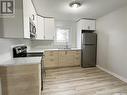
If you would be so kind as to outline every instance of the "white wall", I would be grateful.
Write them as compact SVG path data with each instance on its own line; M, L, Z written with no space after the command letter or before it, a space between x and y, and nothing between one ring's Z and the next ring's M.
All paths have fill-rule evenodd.
M98 19L97 20L97 27L98 39L97 60L97 64L105 69L106 69L112 72L117 74L118 75L127 79L127 6L113 12Z
M65 28L70 28L70 47L75 48L76 46L76 22L68 21L64 21L60 20L62 21L56 21L55 25L56 23L56 28L57 26ZM65 46L66 45L57 44L53 41L45 41L39 40L41 41L37 40L39 41L32 41L31 45L31 49L34 50L41 50L47 48L64 48Z
M24 44L28 46L28 49L30 49L30 41L25 39L8 39L0 38L0 64L11 64L7 62L11 62L12 60L12 48L11 47L15 45Z
M15 0L15 15L11 17L12 16L10 16L6 18L0 18L0 37L4 37L15 38L23 38L24 37L23 28L23 16L22 18L23 12L23 2L22 4L23 0Z

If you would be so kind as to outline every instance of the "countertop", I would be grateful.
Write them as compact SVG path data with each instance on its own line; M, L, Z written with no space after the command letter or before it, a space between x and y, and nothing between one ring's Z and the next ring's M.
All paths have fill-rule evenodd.
M48 49L36 50L29 50L27 51L28 53L31 52L35 53L47 51L61 51L64 50L62 51L66 50L70 50L68 51L75 50L82 50L79 48L75 48L65 49L59 48L61 49L57 48L59 49Z
M0 65L1 66L9 66L19 65L23 65L27 64L25 65L30 64L40 64L41 62L41 58L43 57L39 56L41 57L25 57L17 58L13 58L9 61L5 62L1 64ZM74 50L82 50L78 48L72 48L70 49L49 49L35 50L29 50L26 52L31 53L43 53L45 51L56 51L69 50L69 51Z
M56 50L61 51L65 51L63 50L67 51L66 50L70 51L77 50L82 50L77 48L72 48L70 49L46 49L43 51L56 51L54 50L58 51Z
M41 62L41 58L43 57L23 57L21 58L13 58L13 59L6 62L2 64L0 64L0 66L9 66L20 65L24 65L27 64L25 65L32 64L40 64Z

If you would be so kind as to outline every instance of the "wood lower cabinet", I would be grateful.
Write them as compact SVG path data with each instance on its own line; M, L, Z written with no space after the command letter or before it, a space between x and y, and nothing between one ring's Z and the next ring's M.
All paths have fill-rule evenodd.
M75 51L74 52L74 64L78 66L79 65L81 65L81 51L79 50Z
M59 65L59 52L57 51L45 51L44 56L45 54L44 59L44 66L47 68L51 68L60 66Z
M2 67L1 65L0 69L0 73L1 83L2 91L2 95L41 95L41 65L39 64L31 64L29 65L22 65L6 66Z
M73 51L59 51L59 67L70 66L74 66L73 55Z
M63 67L74 66L79 66L81 63L81 51L79 50L60 50L58 51L45 51L44 63L46 68Z

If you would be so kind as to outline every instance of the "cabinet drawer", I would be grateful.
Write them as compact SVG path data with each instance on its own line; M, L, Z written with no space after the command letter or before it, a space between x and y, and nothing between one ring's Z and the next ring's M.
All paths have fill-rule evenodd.
M58 58L46 58L45 57L44 62L47 61L58 61Z
M46 56L45 55L44 60L56 59L58 59L58 56Z
M59 56L73 56L74 52L73 51L69 51L68 50L64 51L60 51L59 53Z
M45 59L50 58L48 59L53 58L58 58L58 52L54 51L49 51L47 52L44 53L44 56L45 54L44 59L47 58Z
M44 56L49 56L58 55L59 52L57 51L47 51L43 53L46 55Z

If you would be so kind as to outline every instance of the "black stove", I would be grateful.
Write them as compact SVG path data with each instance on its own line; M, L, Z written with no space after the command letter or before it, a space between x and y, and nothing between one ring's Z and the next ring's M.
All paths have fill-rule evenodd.
M14 58L23 57L27 57L27 46L23 45L25 46L17 46L13 48L13 56Z
M43 52L27 52L27 46L23 45L24 46L19 46L13 47L13 58L26 57L43 57Z

